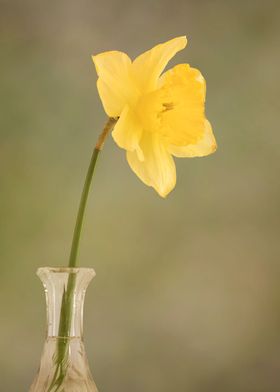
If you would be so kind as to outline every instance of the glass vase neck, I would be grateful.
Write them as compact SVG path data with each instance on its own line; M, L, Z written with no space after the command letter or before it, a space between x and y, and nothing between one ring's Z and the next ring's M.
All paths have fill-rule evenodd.
M83 338L83 310L85 293L89 283L95 275L95 271L90 268L55 268L45 267L38 269L37 274L42 282L45 290L47 309L47 337L60 337L62 338L73 337ZM63 303L67 292L71 292L72 298L72 305L68 315L69 319L69 327L66 335L61 326Z

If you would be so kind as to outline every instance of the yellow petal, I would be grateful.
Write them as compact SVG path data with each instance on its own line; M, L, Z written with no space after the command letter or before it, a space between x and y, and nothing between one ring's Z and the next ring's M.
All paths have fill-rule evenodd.
M174 57L177 52L185 48L187 41L186 36L181 36L168 41L164 43L158 45L142 54L136 58L133 62L132 66L135 78L136 78L138 85L142 92L147 92L152 91L156 88L158 83L158 79L169 61Z
M116 124L112 133L114 139L118 146L127 150L130 151L138 150L141 154L139 146L139 141L142 134L142 130L141 125L128 105L126 105L122 112L120 117Z
M173 158L167 150L165 144L157 134L145 132L141 140L140 145L143 154L144 160L140 161L136 152L127 151L127 159L131 168L135 173L146 185L151 186L158 192L160 196L165 197L175 187L176 181L176 170Z
M205 81L200 72L186 64L180 64L168 71L162 76L161 81L162 87L158 90L162 95L160 99L166 101L162 103L164 109L159 115L161 127L158 131L167 138L169 144L173 144L178 146L182 146L190 144L196 144L201 138L204 132L205 122L204 108L206 87L205 86Z
M213 134L211 125L209 121L205 119L205 126L204 133L201 139L195 144L191 144L183 147L172 145L168 145L168 151L173 155L177 157L200 157L208 155L214 152L217 148L216 140Z
M97 87L104 109L108 116L113 117L119 117L126 104L135 100L137 93L137 88L131 76L131 60L125 53L116 51L108 51L92 57L98 76Z

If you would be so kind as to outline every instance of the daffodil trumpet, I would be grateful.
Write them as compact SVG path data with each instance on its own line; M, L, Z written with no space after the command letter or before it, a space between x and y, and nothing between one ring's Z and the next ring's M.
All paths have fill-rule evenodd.
M164 69L177 52L185 48L187 41L186 36L181 36L158 45L140 55L133 62L125 53L117 51L110 51L92 56L93 61L98 75L97 88L105 111L109 118L97 142L93 152L83 188L74 231L69 261L69 267L75 267L77 263L77 256L80 237L87 199L98 156L110 131L117 145L125 150L128 163L135 174L148 186L153 187L161 197L165 197L174 189L176 182L176 169L173 157L201 157L213 153L217 147L210 123L205 116L205 109L206 83L200 71L187 64L179 64L163 73ZM63 382L67 370L69 323L73 299L74 282L75 276L70 274L68 284L62 301L60 321L60 334L63 339L57 348L56 363L56 369L49 392L58 391Z

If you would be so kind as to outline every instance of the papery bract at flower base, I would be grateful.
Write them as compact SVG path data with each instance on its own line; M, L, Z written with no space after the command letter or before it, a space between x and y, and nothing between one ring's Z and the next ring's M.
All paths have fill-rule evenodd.
M195 157L208 155L216 151L216 142L209 122L205 117L204 108L206 88L205 81L200 72L186 64L180 64L162 74L164 69L171 58L179 51L185 48L187 42L186 37L179 37L158 45L137 57L133 62L125 53L116 51L108 51L92 57L98 76L97 86L105 111L109 117L119 118L112 134L115 141L119 146L127 151L127 159L131 168L146 185L151 186L164 198L174 187L176 183L176 169L172 155L179 157Z

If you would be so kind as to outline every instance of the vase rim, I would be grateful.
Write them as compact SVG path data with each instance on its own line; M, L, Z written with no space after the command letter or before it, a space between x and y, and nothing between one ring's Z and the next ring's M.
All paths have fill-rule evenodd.
M39 276L40 272L41 272L45 271L57 273L77 273L82 271L85 272L89 273L94 277L96 274L95 270L93 268L85 267L51 267L45 266L47 267L40 267L37 269L37 273Z

